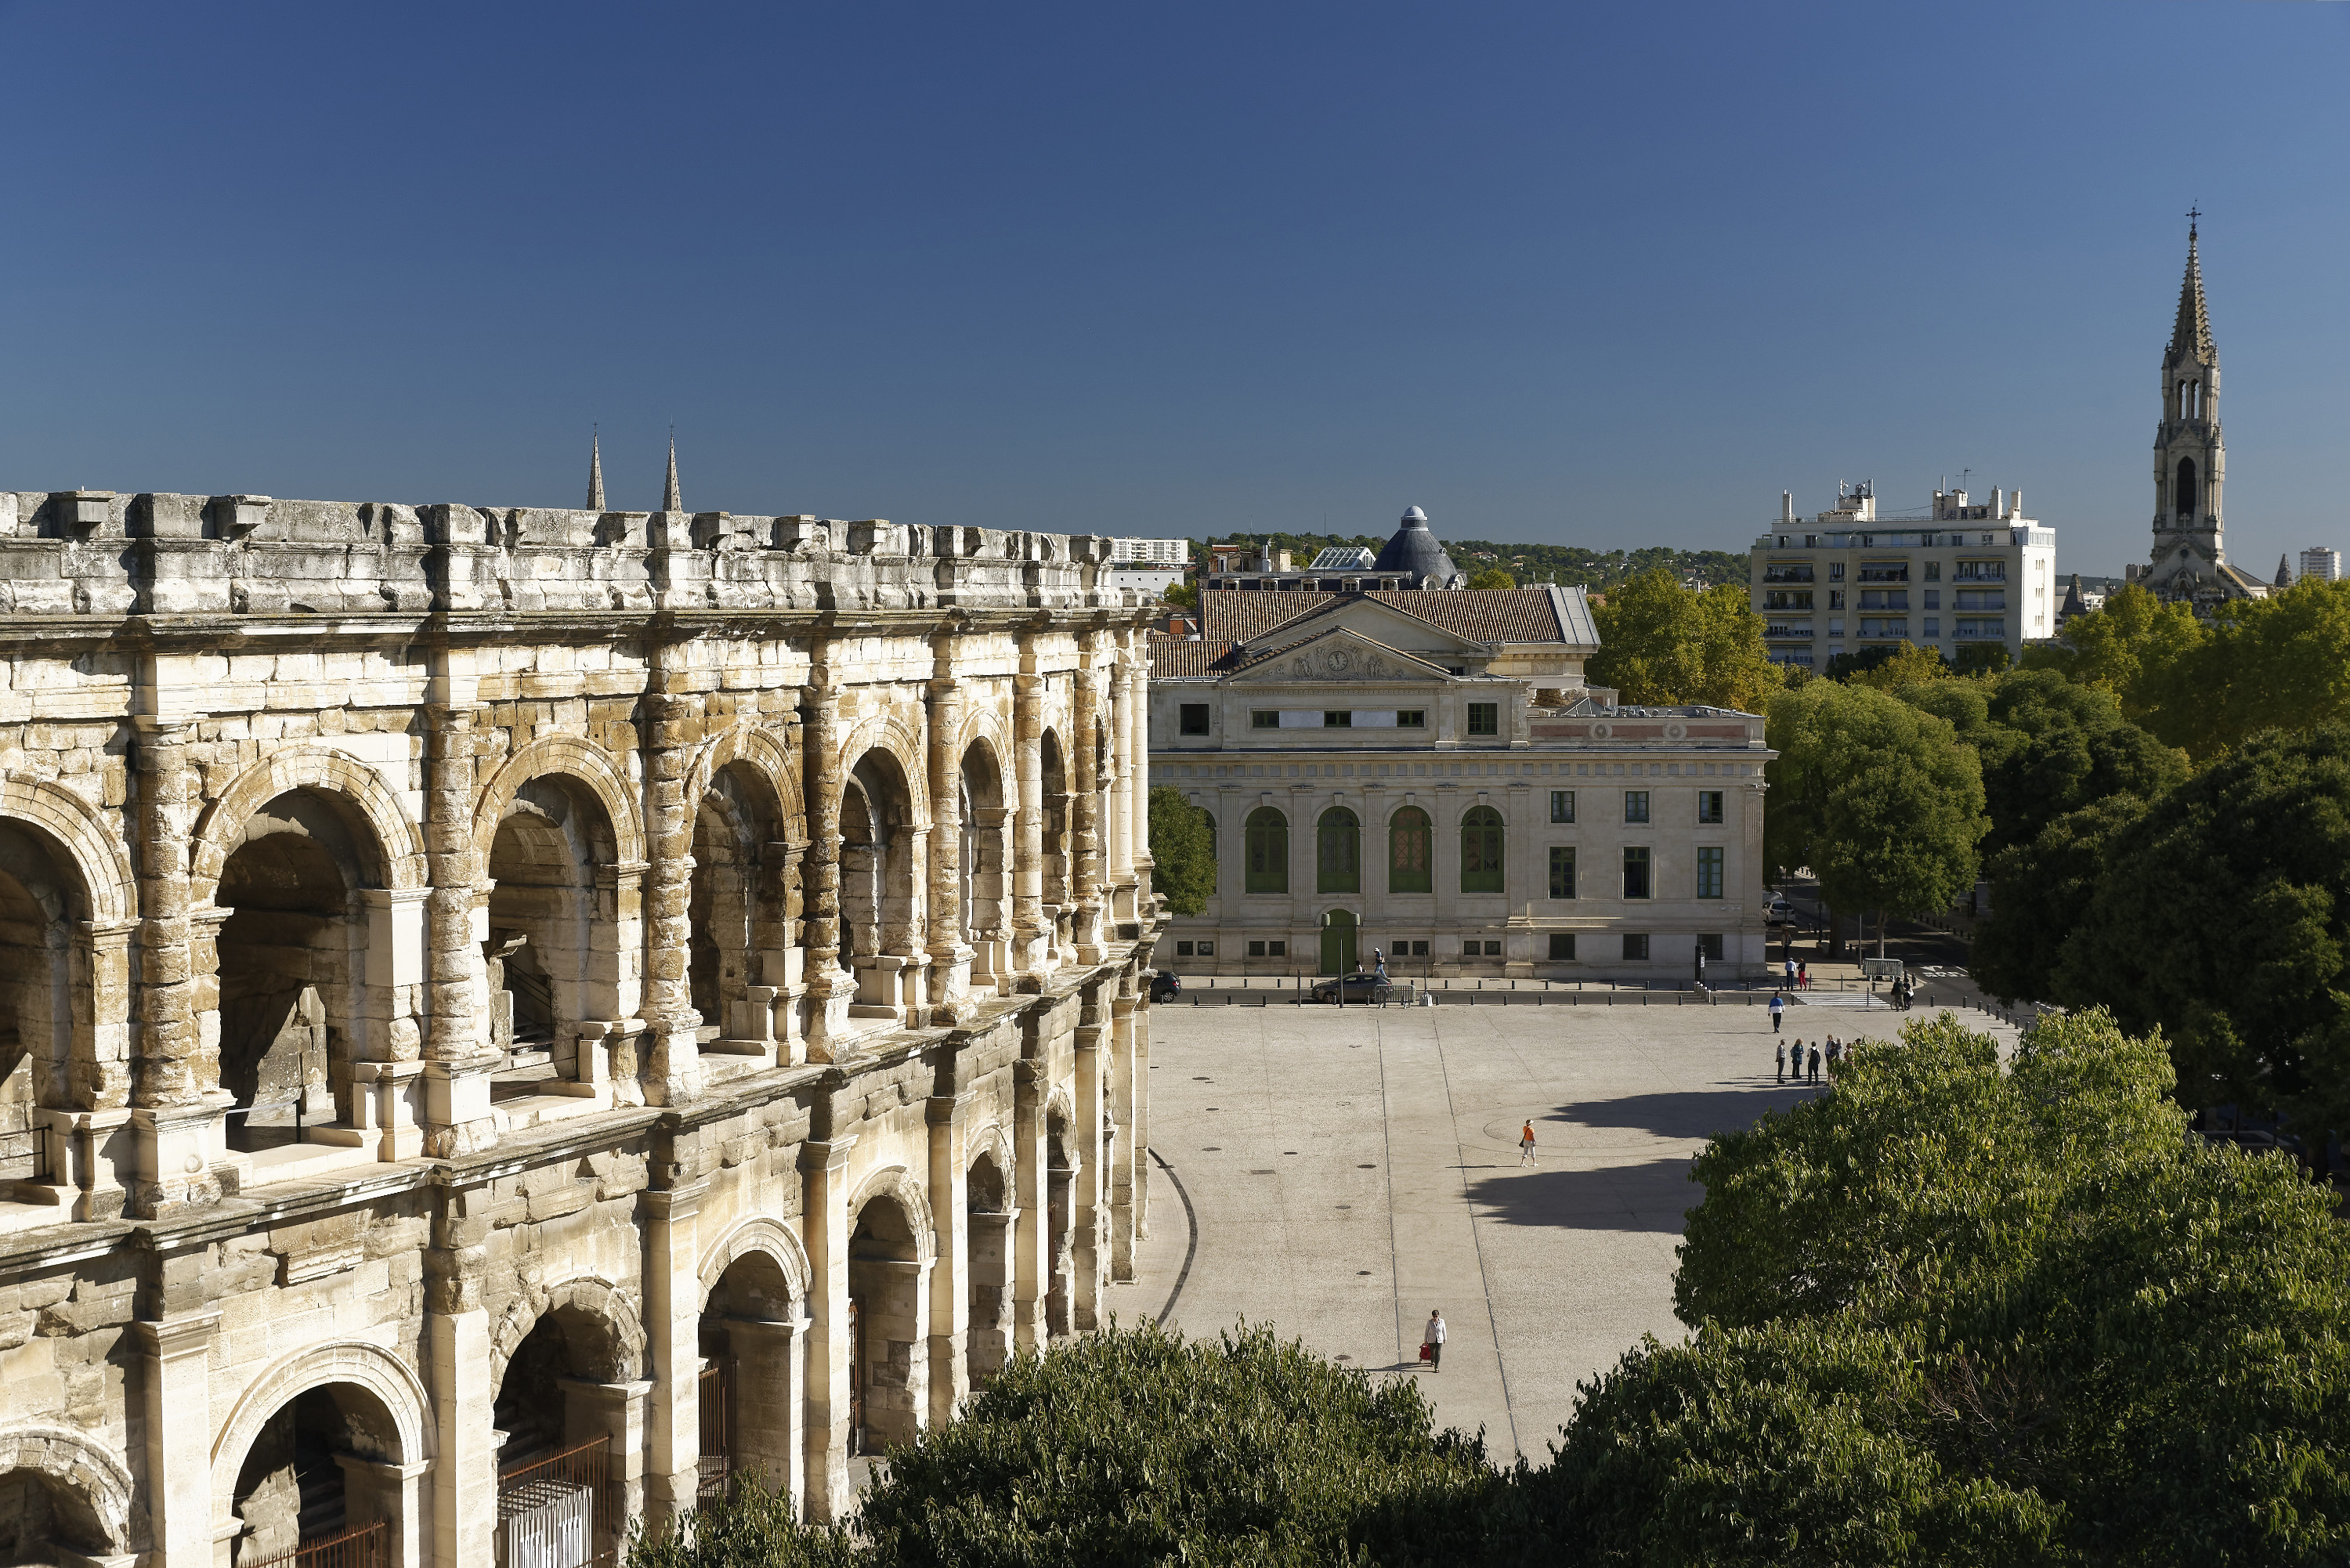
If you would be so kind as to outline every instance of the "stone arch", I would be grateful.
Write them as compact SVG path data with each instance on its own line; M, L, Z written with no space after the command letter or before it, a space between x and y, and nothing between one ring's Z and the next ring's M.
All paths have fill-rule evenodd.
M928 763L919 733L895 714L884 713L866 717L845 728L836 758L835 777L845 779L869 752L879 751L892 757L902 774L909 794L910 827L920 831L931 826L931 805L928 790Z
M214 1439L212 1451L212 1480L215 1519L224 1517L233 1505L239 1468L269 1418L301 1394L331 1385L355 1386L366 1393L380 1407L387 1427L379 1436L398 1450L393 1457L405 1465L432 1459L432 1426L427 1392L414 1370L381 1346L358 1339L332 1342L291 1354L270 1366L247 1386Z
M777 1220L764 1216L754 1216L735 1227L708 1252L699 1271L700 1295L704 1304L730 1266L745 1255L755 1252L766 1254L777 1263L795 1299L805 1301L812 1278L812 1268L799 1239Z
M546 735L515 751L477 795L474 812L475 847L484 865L490 859L497 827L518 790L532 779L556 775L573 780L590 791L603 809L614 834L616 857L621 864L639 865L646 859L645 836L635 791L621 770L605 752L577 736Z
M490 1339L490 1385L494 1391L503 1386L509 1360L546 1314L568 1306L603 1325L610 1338L608 1382L633 1381L644 1375L648 1337L637 1313L625 1293L609 1282L594 1275L581 1275L539 1290L527 1291L507 1306Z
M1016 751L1009 721L991 706L974 706L966 715L952 745L957 758L967 758L974 745L985 744L991 761L1003 777L1011 782L1016 779Z
M918 1262L930 1263L936 1260L936 1229L925 1189L904 1166L891 1166L868 1174L854 1191L847 1203L847 1214L851 1221L873 1199L889 1196L899 1205L912 1231Z
M1001 1123L990 1123L986 1127L966 1138L963 1163L966 1172L983 1158L992 1158L1005 1182L1009 1202L1017 1172L1011 1143Z
M105 1535L104 1547L123 1553L140 1549L147 1533L147 1514L127 1467L108 1449L79 1431L58 1426L26 1424L0 1428L0 1475L17 1469L39 1474L88 1508L89 1517L82 1522Z
M806 810L801 765L796 752L776 731L749 723L734 724L705 742L697 753L687 776L683 798L693 803L707 793L717 772L733 762L744 763L764 775L781 804L784 818L776 825L788 841L797 844L806 841Z
M67 851L80 877L95 923L120 924L137 919L136 880L126 848L99 813L75 793L57 784L18 775L0 776L0 818L14 818L36 826Z
M228 860L247 824L260 808L281 795L307 789L331 795L356 811L373 836L382 886L398 891L426 888L428 877L422 834L409 812L373 766L346 753L322 746L307 746L272 754L238 775L203 813L192 835L190 898L193 906L211 902Z

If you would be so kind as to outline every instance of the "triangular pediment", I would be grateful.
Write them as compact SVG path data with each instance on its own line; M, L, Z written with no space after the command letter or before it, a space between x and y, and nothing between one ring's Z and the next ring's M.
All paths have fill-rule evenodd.
M1333 626L1316 635L1251 657L1248 662L1227 678L1227 683L1251 685L1345 682L1398 683L1440 682L1453 679L1445 667L1409 651L1388 645L1346 626Z
M1453 662L1456 655L1487 652L1485 646L1373 599L1350 596L1286 623L1252 641L1251 652L1280 647L1300 646L1336 628L1347 630L1382 646L1443 665Z

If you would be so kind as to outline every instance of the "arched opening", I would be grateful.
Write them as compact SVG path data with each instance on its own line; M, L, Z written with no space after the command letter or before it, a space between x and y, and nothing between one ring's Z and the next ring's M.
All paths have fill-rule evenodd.
M765 1053L791 1032L788 1017L779 1019L772 990L787 984L785 974L767 974L768 957L787 950L795 939L789 911L785 846L780 842L781 802L764 774L738 761L717 770L696 805L689 908L689 981L691 1003L701 1017L704 1044L723 1040L741 1045L735 1054Z
M1054 929L1053 946L1056 955L1066 956L1071 944L1070 918L1075 877L1071 857L1070 794L1068 778L1057 733L1046 729L1040 741L1042 803L1043 904Z
M840 815L841 963L857 974L857 1009L887 1010L893 1015L921 1002L914 990L920 971L910 963L920 939L915 896L917 882L912 794L896 758L885 751L868 751L845 778Z
M1010 1232L1014 1218L1005 1176L992 1155L983 1154L972 1164L966 1182L966 1231L968 1246L967 1361L970 1384L974 1390L987 1386L1010 1356Z
M799 1496L800 1399L798 1320L802 1317L783 1266L767 1251L749 1251L733 1262L712 1290L699 1324L699 1348L703 1358L699 1389L701 1494L705 1500L724 1496L730 1475L755 1474L767 1488Z
M507 1054L507 1065L494 1084L494 1096L506 1099L545 1091L548 1080L581 1080L580 1037L586 1021L618 1019L618 940L613 935L599 944L595 929L617 919L617 888L599 885L598 870L618 861L612 826L601 804L583 786L552 775L529 781L517 790L494 834L490 858L489 938L484 946L492 1007L492 1043Z
M88 979L78 976L73 934L89 916L86 891L66 852L39 830L14 821L0 821L0 1196L16 1181L49 1182L64 1179L65 1150L50 1150L40 1110L74 1106L71 1067L76 1033L91 1025Z
M1050 1265L1045 1306L1045 1328L1048 1335L1066 1335L1072 1332L1072 1292L1075 1272L1073 1216L1077 1162L1066 1118L1056 1109L1047 1117L1047 1254Z
M1360 891L1358 819L1350 809L1336 805L1322 814L1317 827L1316 891L1322 893L1353 893Z
M546 1310L510 1356L494 1397L492 1418L498 1457L500 1561L511 1562L515 1545L548 1563L608 1562L616 1558L623 1523L633 1509L614 1474L613 1448L637 1426L625 1384L638 1374L636 1355L611 1321L567 1302ZM587 1556L564 1552L583 1544Z
M1245 822L1245 892L1284 894L1288 891L1288 841L1286 818L1277 808L1267 805L1252 812Z
M1500 813L1492 807L1481 805L1472 808L1461 818L1461 891L1465 892L1503 892L1503 824Z
M357 1125L351 1063L368 1057L360 1036L373 1010L363 1004L369 929L359 889L382 887L379 847L365 823L337 795L305 789L277 796L254 813L227 856L212 900L224 914L213 940L221 1086L235 1096L230 1147L247 1152L281 1148L309 1139L323 1124Z
M2174 507L2178 518L2182 521L2192 519L2200 509L2200 496L2197 466L2191 458L2181 458L2177 466L2177 476L2174 491Z
M1389 857L1390 893L1425 893L1432 891L1431 850L1431 822L1426 811L1408 805L1393 813L1390 819Z
M21 1467L0 1473L0 1564L43 1565L91 1558L105 1559L121 1543L113 1541L90 1500L62 1479L40 1469Z
M870 1199L858 1212L848 1247L851 1453L878 1455L892 1444L910 1441L918 1430L921 1407L921 1375L927 1357L923 1351L922 1270L910 1216L895 1198L885 1195Z
M1357 942L1358 929L1355 915L1347 909L1333 909L1325 914L1321 937L1320 974L1346 975L1354 972L1358 966Z
M1008 945L1011 936L1010 900L1005 838L1007 822L1001 769L993 751L983 740L967 747L959 772L962 833L958 853L961 920L964 941L973 949L973 978L995 979L1008 973Z
M295 1552L363 1528L388 1538L400 1502L396 1473L402 1457L396 1422L374 1393L355 1384L338 1383L312 1387L296 1396L270 1417L242 1458L234 1484L232 1508L239 1528L231 1539L229 1561L236 1568L288 1559ZM355 1549L349 1561L369 1560Z

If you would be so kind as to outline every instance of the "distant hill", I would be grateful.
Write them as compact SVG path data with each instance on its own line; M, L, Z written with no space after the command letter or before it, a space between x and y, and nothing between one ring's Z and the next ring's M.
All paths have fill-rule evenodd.
M1652 568L1665 567L1685 581L1709 587L1725 583L1745 586L1749 580L1748 556L1745 552L1689 551L1662 546L1601 552L1580 547L1445 538L1442 542L1457 566L1469 574L1495 566L1509 572L1522 585L1555 583L1601 589ZM1210 537L1206 543L1270 543L1274 549L1288 551L1298 568L1305 567L1322 549L1333 546L1364 546L1376 552L1387 544L1387 536L1295 534L1260 531ZM1205 547L1197 556L1204 561Z

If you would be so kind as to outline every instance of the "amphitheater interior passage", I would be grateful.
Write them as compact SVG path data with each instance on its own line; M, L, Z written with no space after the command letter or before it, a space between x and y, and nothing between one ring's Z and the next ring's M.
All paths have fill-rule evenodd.
M234 1568L279 1562L395 1568L609 1562L629 1517L677 1509L752 1470L831 1518L847 1503L849 1460L941 1419L1015 1352L1094 1325L1145 1224L1149 950L1159 927L1147 851L1145 606L1109 582L1108 539L784 516L473 509L77 492L0 493L0 1562Z

